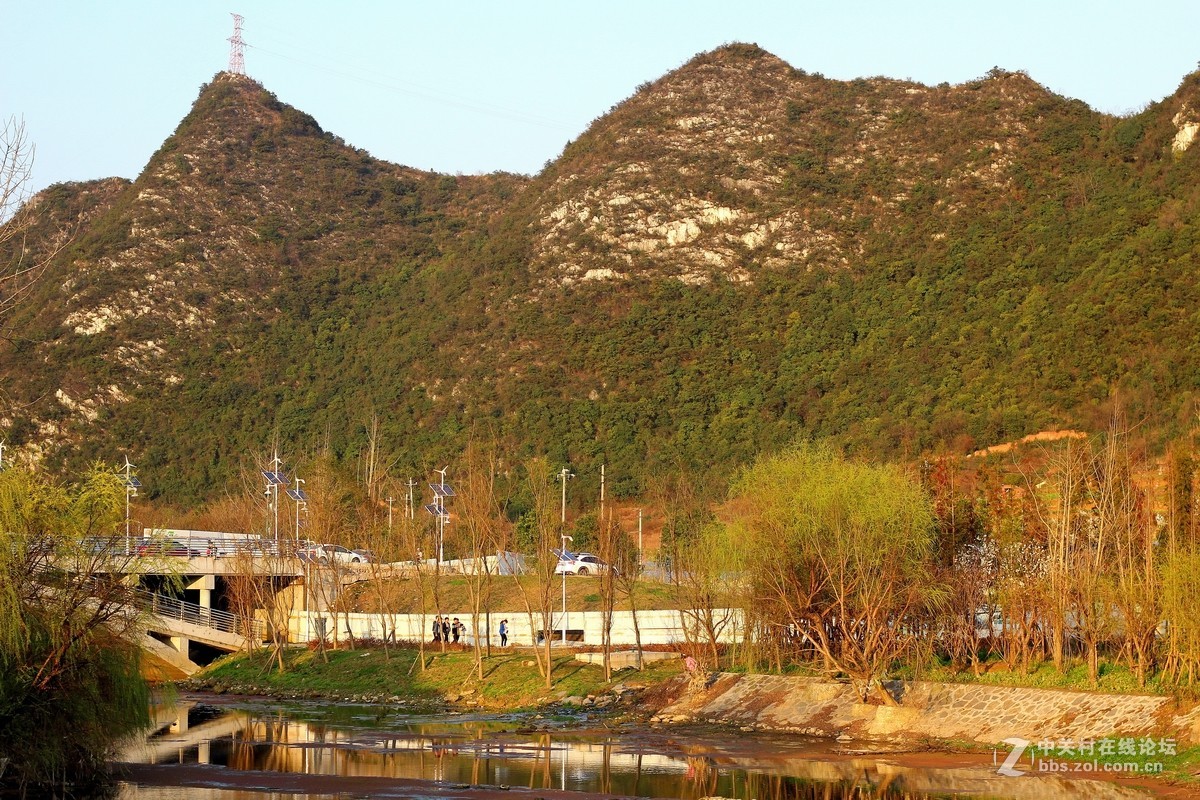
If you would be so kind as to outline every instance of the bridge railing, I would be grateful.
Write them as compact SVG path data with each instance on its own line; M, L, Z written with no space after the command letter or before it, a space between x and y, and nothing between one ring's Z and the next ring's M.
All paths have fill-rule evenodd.
M223 632L242 636L256 643L263 641L265 629L261 620L254 620L247 625L246 621L233 614L217 609L208 608L184 600L146 591L139 591L139 595L153 614L165 619L175 619Z

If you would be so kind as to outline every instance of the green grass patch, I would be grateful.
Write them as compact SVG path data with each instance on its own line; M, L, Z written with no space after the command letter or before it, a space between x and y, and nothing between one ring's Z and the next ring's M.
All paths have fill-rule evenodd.
M917 669L908 666L898 667L893 674L898 678L948 683L962 683L1082 691L1095 691L1119 694L1148 694L1170 696L1176 693L1173 686L1161 682L1157 676L1150 677L1143 688L1138 685L1136 674L1125 665L1101 662L1097 685L1092 687L1085 662L1069 662L1061 673L1049 662L1041 662L1025 672L1009 669L1000 662L988 662L982 675L975 675L970 669L959 671L943 664L928 665Z
M531 651L510 652L483 659L480 679L471 650L426 650L424 671L417 662L420 653L414 648L374 648L329 650L325 658L317 651L298 648L285 651L283 672L263 653L233 655L215 662L193 679L193 684L201 688L280 694L332 697L399 697L409 700L437 702L452 696L465 694L489 707L511 709L530 707L567 696L597 694L624 680L653 685L681 672L679 661L654 662L641 672L627 671L615 673L613 682L605 682L601 666L576 661L570 654L554 655L551 688L547 688Z

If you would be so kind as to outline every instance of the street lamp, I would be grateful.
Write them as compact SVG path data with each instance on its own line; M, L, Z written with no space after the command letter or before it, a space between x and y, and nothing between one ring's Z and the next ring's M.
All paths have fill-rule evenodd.
M268 482L264 493L267 497L273 512L273 524L272 531L277 550L279 541L278 506L279 487L288 485L290 481L287 477L279 468L282 463L276 451L271 462L272 470L262 470L261 473Z
M565 568L562 573L562 595L563 625L562 640L564 647L567 642L567 629L569 625L569 617L567 609L566 579L567 574ZM560 558L565 558L567 551L567 541L573 542L573 537L564 533L562 535L562 546Z
M131 551L130 508L130 498L137 495L137 489L142 485L138 479L133 473L135 466L131 464L126 454L125 458L124 473L120 478L125 487L125 525L126 529L125 546L125 554L129 555Z
M300 514L302 509L306 511L306 505L308 497L302 486L305 482L304 479L296 478L294 480L295 488L290 488L286 490L286 494L295 502L295 536L298 547L300 540Z

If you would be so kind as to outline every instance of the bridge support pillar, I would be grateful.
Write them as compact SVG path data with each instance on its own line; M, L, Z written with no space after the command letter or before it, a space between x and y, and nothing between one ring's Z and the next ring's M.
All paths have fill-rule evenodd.
M178 636L170 636L170 646L186 658L189 658L189 649L190 641L186 637Z

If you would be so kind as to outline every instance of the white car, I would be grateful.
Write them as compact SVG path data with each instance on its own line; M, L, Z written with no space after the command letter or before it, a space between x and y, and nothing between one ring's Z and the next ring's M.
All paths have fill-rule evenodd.
M312 548L309 555L310 559L320 564L340 563L347 564L353 564L366 563L367 559L362 555L345 547L338 545L324 544Z
M578 575L601 574L609 570L609 565L593 554L587 553L565 553L560 557L555 570L555 574L574 574Z

